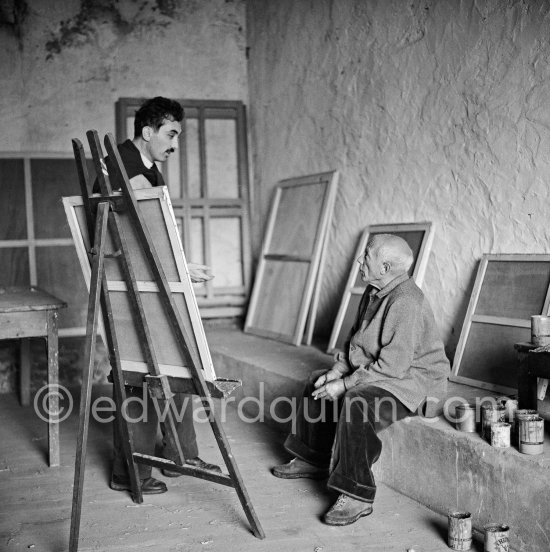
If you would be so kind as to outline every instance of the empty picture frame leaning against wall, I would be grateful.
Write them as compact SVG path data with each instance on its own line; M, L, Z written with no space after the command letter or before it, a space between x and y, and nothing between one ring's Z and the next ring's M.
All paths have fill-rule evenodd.
M248 311L244 328L245 332L298 345L301 343L320 263L321 254L336 196L338 172L331 171L282 181L276 186Z
M550 274L550 255L541 254L521 255L491 255L485 254L480 262L456 352L450 380L481 388L509 394L517 392L517 380L518 360L514 344L520 342L531 342L531 323L529 318L533 315L548 314L550 298L549 294Z
M414 261L408 273L418 286L422 287L425 273L433 240L433 226L431 222L421 222L417 223L381 224L368 226L360 238L352 264L351 269L329 341L327 352L331 353L343 349L354 322L361 298L367 285L362 281L357 260L364 252L370 235L378 234L391 234L396 235L404 239L412 249Z
M147 188L133 191L143 214L184 326L200 359L205 380L214 381L216 377L202 322L188 270L176 222L166 187ZM176 378L191 378L191 359L182 353L162 304L160 293L142 248L136 231L127 212L121 211L119 216L135 273L138 289L157 356L161 374ZM126 372L148 374L148 368L133 315L126 284L119 266L112 239L108 231L106 251L112 255L105 257L105 270L114 319L114 323L119 345L122 369ZM86 284L89 289L91 272L87 252L90 248L82 196L63 197L64 207ZM99 330L104 343L107 343L102 322Z

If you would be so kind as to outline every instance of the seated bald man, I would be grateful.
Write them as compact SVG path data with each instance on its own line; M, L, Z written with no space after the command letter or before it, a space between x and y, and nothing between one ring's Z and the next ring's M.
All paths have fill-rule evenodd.
M307 383L297 415L296 433L288 436L284 446L294 457L290 462L273 468L273 475L285 479L305 478L320 479L328 478L327 486L341 494L322 519L329 525L348 525L372 513L376 489L372 466L380 456L382 444L377 434L394 422L409 416L426 413L426 408L441 403L445 395L449 366L430 306L421 291L407 275L414 259L411 250L403 239L389 234L377 234L369 239L364 253L359 259L362 280L368 284L359 306L355 322L343 352L338 354L330 370L314 372Z

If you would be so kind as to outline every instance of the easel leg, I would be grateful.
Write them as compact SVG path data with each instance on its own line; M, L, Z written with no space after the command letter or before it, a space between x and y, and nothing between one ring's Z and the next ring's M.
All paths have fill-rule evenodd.
M85 352L86 360L84 368L80 402L79 423L75 464L75 469L69 551L77 552L79 533L86 454L86 450L89 422L91 395L92 380L95 357L96 340L100 308L99 304L104 266L105 244L106 238L109 204L105 202L99 204L96 224L94 241L95 255L93 259L88 308L87 327Z
M227 468L244 511L251 526L254 536L260 539L265 538L265 534L246 489L237 464L230 449L229 443L221 424L215 412L208 406L204 405L204 398L202 403L207 411L212 429Z
M58 336L57 311L51 309L48 313L47 330L48 331L47 340L48 374L48 384L50 389L58 389L59 378L58 359ZM60 466L59 435L59 397L57 393L50 392L48 408L49 415L48 432L49 454L49 463L50 467Z

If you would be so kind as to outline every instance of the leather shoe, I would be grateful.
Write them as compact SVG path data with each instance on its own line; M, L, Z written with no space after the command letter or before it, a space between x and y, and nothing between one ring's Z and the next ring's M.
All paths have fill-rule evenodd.
M220 467L214 464L208 463L204 461L199 457L187 459L185 460L185 464L196 467L206 470L215 471L221 473L222 471ZM166 469L162 469L161 472L163 476L175 478L184 474L176 471Z
M148 477L140 480L142 494L146 495L155 494L161 494L167 492L167 488L165 483L152 477ZM113 474L110 483L110 489L117 491L132 491L131 483L129 478L118 476Z
M329 476L329 472L328 468L319 467L309 463L299 458L295 458L287 463L272 468L272 474L279 478L287 479L308 478L317 480L326 478Z
M358 520L359 518L370 515L373 510L372 504L361 501L341 493L337 500L331 508L326 513L323 518L325 524L337 526L343 526L351 524Z

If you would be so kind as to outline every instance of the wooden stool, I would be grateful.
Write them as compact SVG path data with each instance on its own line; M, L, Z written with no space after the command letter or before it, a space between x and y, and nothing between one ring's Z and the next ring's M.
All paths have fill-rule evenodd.
M50 391L48 398L48 439L49 467L60 466L59 442L59 427L57 418L59 411L58 396L53 391L53 386L58 386L58 328L57 323L58 309L67 307L66 303L36 287L6 287L0 289L0 339L21 339L20 358L21 369L20 378L20 401L23 406L28 406L30 402L30 337L44 337L47 341L48 373L48 383Z

